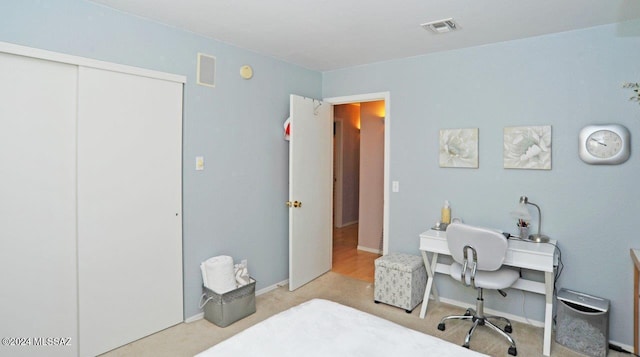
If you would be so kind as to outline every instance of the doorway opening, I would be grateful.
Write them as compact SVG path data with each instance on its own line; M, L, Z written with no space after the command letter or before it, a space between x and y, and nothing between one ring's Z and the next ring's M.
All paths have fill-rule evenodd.
M385 117L387 104L384 99L355 102L334 105L334 181L333 248L332 271L358 279L373 282L374 278L374 260L383 255L385 244L384 234L385 220L385 194L386 150Z

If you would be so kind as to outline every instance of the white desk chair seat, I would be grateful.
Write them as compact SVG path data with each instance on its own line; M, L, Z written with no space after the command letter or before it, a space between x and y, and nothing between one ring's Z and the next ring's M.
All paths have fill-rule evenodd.
M504 317L484 315L483 302L483 289L498 290L503 296L507 295L501 290L512 286L519 278L519 272L502 266L508 246L507 239L499 232L489 229L457 223L447 226L447 243L452 256L455 262L451 264L450 269L451 277L467 286L477 289L478 293L476 304L476 310L469 308L464 315L445 316L438 325L439 330L445 331L445 321L452 319L471 320L473 324L466 337L463 347L469 348L470 340L477 326L487 326L498 333L509 341L510 345L508 353L514 356L518 355L515 342L509 334L513 331L510 321ZM497 319L507 322L503 330L488 319Z

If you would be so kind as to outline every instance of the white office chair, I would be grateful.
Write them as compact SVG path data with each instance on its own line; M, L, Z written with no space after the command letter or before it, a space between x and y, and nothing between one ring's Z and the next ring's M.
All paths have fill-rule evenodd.
M463 346L469 348L470 339L478 325L486 325L508 340L511 345L508 350L509 355L517 356L517 351L515 342L509 334L513 330L510 321L504 317L484 315L483 302L483 289L491 289L498 290L503 297L507 294L500 289L505 289L513 285L519 277L519 272L502 267L508 245L506 237L502 234L493 230L460 223L449 224L446 231L448 247L455 262L450 267L450 276L466 285L475 288L478 292L476 310L469 308L464 315L443 317L438 326L438 330L445 331L445 321L452 319L471 320L473 324L466 337ZM506 322L506 327L502 329L488 319L498 319Z

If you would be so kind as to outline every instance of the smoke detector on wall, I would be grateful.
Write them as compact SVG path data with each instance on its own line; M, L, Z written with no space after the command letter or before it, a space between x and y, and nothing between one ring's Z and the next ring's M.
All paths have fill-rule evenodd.
M458 25L454 22L453 18L444 19L425 23L421 24L424 29L429 30L437 34L440 34L458 30Z

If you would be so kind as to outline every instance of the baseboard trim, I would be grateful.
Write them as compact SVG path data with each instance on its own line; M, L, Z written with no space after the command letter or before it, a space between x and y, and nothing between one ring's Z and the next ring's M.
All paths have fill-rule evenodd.
M204 312L202 312L188 318L184 320L184 323L191 323L200 320L204 318Z
M382 254L382 251L378 249L366 247L364 246L358 245L357 248L357 250L360 250L372 253L378 254Z
M633 353L634 349L634 347L633 346L624 344L616 341L610 340L609 339L609 343L617 346L620 347L629 353Z
M356 224L360 221L356 220L355 221L345 222L344 222L339 226L337 226L337 228L341 228L351 225Z
M276 289L283 286L288 285L289 281L288 279L287 279L280 282L269 286L264 288L257 291L256 292L256 296L258 296L266 293Z
M266 293L288 284L289 280L287 279L277 283L256 291L256 296L258 296ZM204 312L201 312L185 319L184 318L184 323L191 323L200 320L204 318Z

